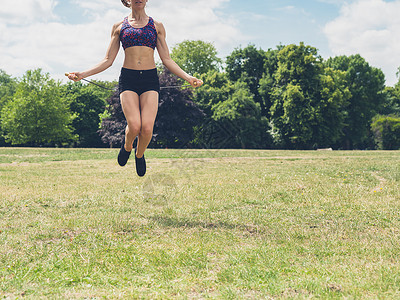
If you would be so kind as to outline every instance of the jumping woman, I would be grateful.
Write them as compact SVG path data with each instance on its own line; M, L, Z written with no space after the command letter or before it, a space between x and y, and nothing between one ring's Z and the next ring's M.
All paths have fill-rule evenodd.
M118 162L120 166L125 166L130 156L131 151L135 150L136 171L139 176L144 176L146 172L146 163L144 154L153 136L153 129L158 109L158 102L160 86L154 56L155 47L165 67L174 74L185 80L193 87L199 87L204 83L200 80L187 74L171 59L166 41L166 32L162 23L154 20L146 14L145 9L148 0L121 0L122 4L131 9L131 14L122 21L115 24L112 29L111 41L104 59L96 66L86 71L69 73L68 78L75 81L100 73L112 65L119 51L120 42L125 51L125 57L119 80L119 90L122 109L127 122L125 133L125 138L118 155ZM133 149L133 142L137 136L137 147Z

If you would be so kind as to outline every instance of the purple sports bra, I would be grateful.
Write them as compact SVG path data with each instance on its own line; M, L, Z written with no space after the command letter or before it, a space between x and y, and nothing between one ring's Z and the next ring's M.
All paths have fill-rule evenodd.
M154 20L150 17L148 22L146 26L141 28L135 28L131 26L128 20L127 16L124 20L120 33L120 40L124 49L135 46L146 46L152 48L153 50L156 48L157 40L157 32L154 24Z

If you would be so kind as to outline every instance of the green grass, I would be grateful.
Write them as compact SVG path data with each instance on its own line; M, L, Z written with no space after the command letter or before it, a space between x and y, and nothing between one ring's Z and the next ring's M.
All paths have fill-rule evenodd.
M400 295L400 152L259 151L223 150L147 150L148 172L144 178L137 177L131 160L123 169L116 164L117 149L46 149L0 148L0 297L8 298L91 299L205 299L269 298L280 299L398 299Z

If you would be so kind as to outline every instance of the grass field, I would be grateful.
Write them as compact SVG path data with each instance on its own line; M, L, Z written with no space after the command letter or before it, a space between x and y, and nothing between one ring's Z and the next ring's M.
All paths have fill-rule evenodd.
M293 299L400 299L400 152L273 151L209 150L147 150L148 174L143 178L138 178L131 160L123 169L116 164L117 149L44 149L0 148L0 298L49 299L208 299Z

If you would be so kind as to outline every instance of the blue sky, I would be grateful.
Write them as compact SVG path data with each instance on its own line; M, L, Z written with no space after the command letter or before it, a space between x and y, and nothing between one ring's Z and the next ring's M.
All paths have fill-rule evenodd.
M226 13L236 16L240 23L240 28L251 37L250 41L264 49L272 48L281 43L284 44L296 43L303 41L316 47L327 54L329 54L328 41L322 30L323 26L329 21L334 19L339 13L340 5L313 0L299 1L290 0L270 1L261 0L253 1L249 1L250 5L243 6L243 1L233 0L226 4Z
M278 0L253 0L249 1L229 0L149 0L147 13L164 24L167 31L167 42L171 48L179 42L189 39L201 39L213 43L222 58L229 54L234 48L246 46L251 43L262 49L274 48L279 44L287 44L303 42L317 48L321 56L326 59L332 56L360 53L371 65L383 69L389 86L397 82L396 73L400 61L400 0ZM64 79L64 71L79 71L93 66L103 58L109 42L112 25L131 12L117 0L20 0L17 8L14 0L2 0L0 8L0 68L14 76L20 76L28 69L40 67L54 78ZM93 77L104 80L116 80L123 61L123 51L121 50L112 68Z

